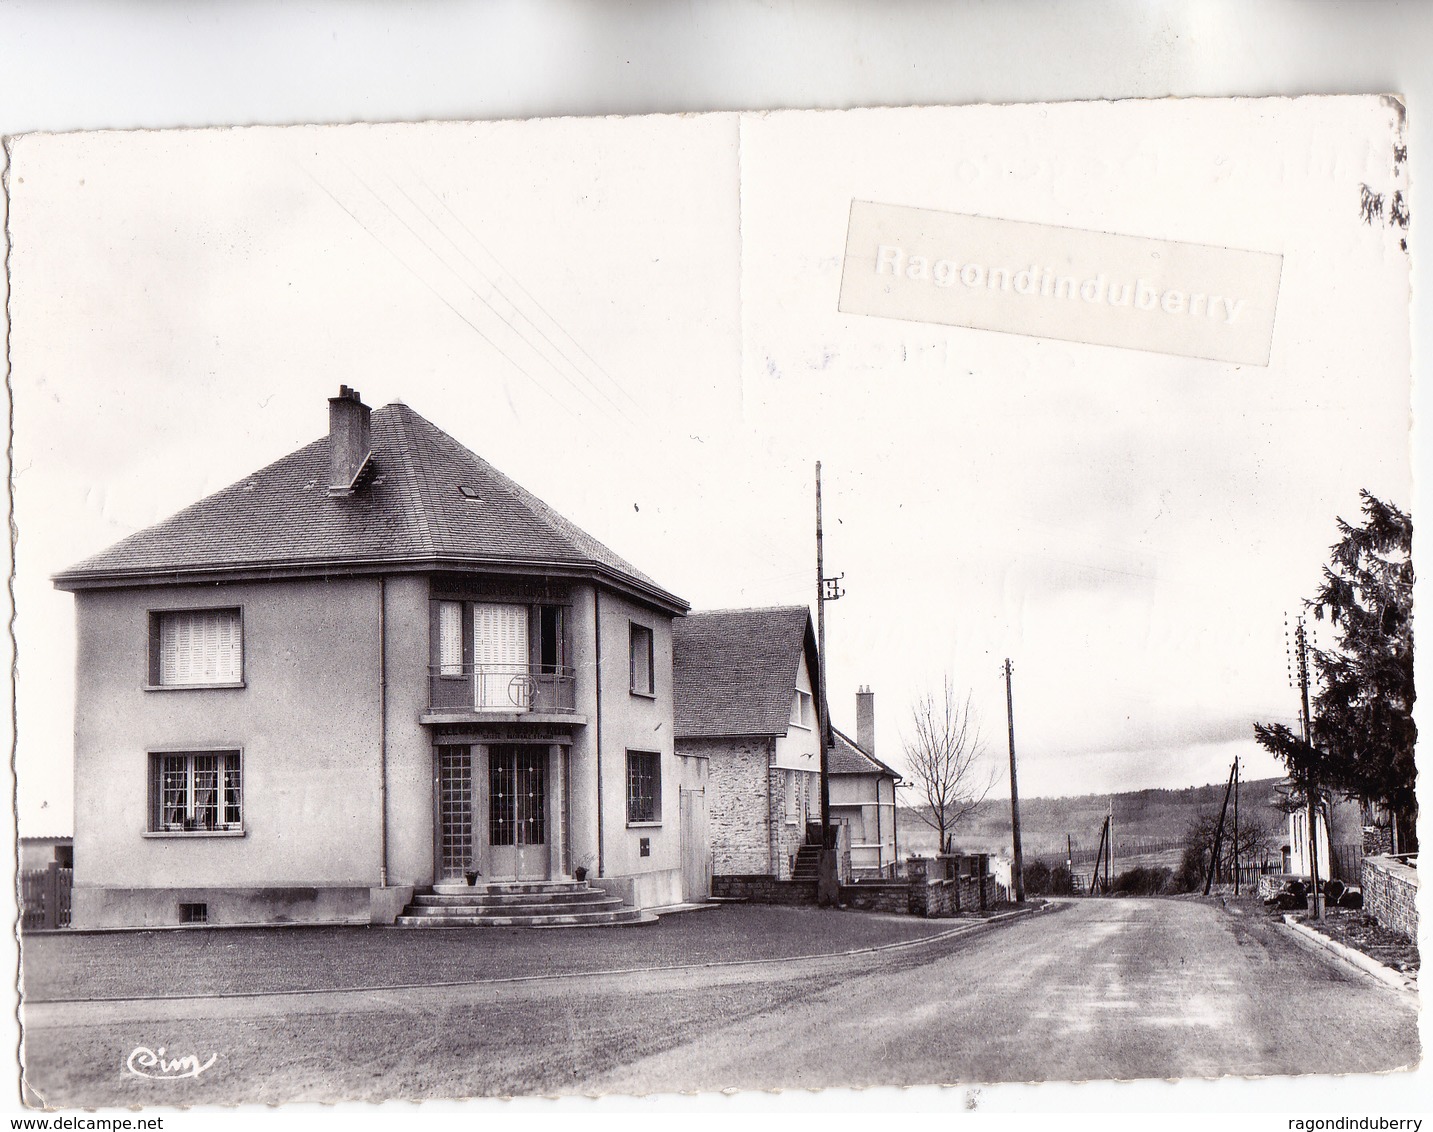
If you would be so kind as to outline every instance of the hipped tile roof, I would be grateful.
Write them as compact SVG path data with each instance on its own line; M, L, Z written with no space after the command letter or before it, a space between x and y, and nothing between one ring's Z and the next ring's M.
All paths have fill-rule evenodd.
M815 644L809 611L803 606L695 612L674 622L674 699L676 736L686 738L713 738L731 736L780 736L788 732L799 665L804 653L815 659Z
M265 567L297 570L421 562L579 568L627 582L677 613L687 605L403 403L394 403L372 412L371 460L352 495L335 498L328 495L328 437L324 437L58 574L54 582L63 589L117 583L127 578L211 573Z

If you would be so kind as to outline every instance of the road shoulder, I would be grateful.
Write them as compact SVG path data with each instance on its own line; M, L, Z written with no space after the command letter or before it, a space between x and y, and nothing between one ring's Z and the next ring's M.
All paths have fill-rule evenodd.
M1417 1003L1419 995L1416 981L1408 976L1351 947L1332 939L1301 923L1292 915L1286 914L1283 918L1283 925L1302 945L1311 950L1355 968L1407 996Z

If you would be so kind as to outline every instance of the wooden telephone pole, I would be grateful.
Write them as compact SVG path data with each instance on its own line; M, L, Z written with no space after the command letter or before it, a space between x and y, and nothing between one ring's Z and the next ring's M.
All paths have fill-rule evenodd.
M1312 763L1307 766L1304 783L1306 800L1310 878L1310 918L1317 920L1322 918L1322 904L1317 850L1318 846L1318 828L1317 783ZM1302 734L1305 744L1312 748L1308 679L1307 635L1303 616L1298 616L1295 629L1295 643L1297 651L1297 665L1301 696L1301 714Z
M1003 669L1007 694L1007 716L1008 722L1012 824L1014 887L1016 902L1024 902L1022 842L1020 828L1015 745L1013 723L1012 667L1010 659L1006 657Z
M839 868L836 859L837 844L832 832L830 819L829 750L833 742L827 695L826 669L827 665L824 604L844 596L839 584L844 575L827 579L824 574L821 478L821 463L817 460L815 468L817 613L818 641L818 670L817 681L822 839L822 847L818 875L818 902L824 905L837 903L839 899Z

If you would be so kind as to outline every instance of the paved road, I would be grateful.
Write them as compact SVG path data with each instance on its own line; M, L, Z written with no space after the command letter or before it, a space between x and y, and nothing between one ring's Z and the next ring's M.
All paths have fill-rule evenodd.
M1194 901L1110 900L1077 902L994 930L884 951L821 959L570 976L443 987L199 999L37 1004L27 1009L26 1059L31 1083L52 1105L178 1104L787 1087L1374 1071L1417 1062L1416 1008L1408 996L1309 953L1256 911L1240 914ZM200 1079L152 1082L123 1071L127 1054L140 1045L217 1059Z
M1060 910L969 941L968 945L915 970L880 972L830 989L783 1010L702 1034L679 1046L602 1075L597 1090L761 1088L800 1086L1117 1079L1368 1072L1412 1065L1419 1061L1416 1006L1410 998L1308 952L1257 911L1231 912L1198 901L1134 900L1074 901Z

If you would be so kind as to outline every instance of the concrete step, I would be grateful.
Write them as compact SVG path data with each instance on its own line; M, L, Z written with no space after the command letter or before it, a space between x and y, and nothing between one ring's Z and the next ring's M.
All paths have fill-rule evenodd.
M443 883L418 891L395 923L410 927L582 927L650 923L657 919L653 914L626 907L620 898L577 881L533 882L497 881L474 885Z
M543 892L592 891L585 881L488 881L479 879L477 884L470 886L463 882L442 882L432 886L430 891L444 895L456 895L478 893L503 894L529 894Z
M601 890L587 889L576 891L522 893L496 893L473 891L463 893L423 892L416 893L413 900L414 905L501 907L523 905L563 905L599 902L614 899Z
M413 902L404 911L404 915L429 918L451 916L467 919L484 916L505 918L581 914L622 910L624 906L620 898L604 897L596 900L567 903L539 903L508 905L464 904L433 904Z
M612 926L654 923L658 918L653 914L633 907L596 912L534 914L517 916L484 914L466 915L443 914L414 916L406 913L398 917L397 925L420 928L503 927L528 927L539 928Z

